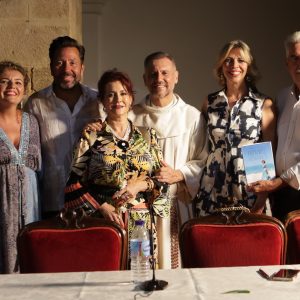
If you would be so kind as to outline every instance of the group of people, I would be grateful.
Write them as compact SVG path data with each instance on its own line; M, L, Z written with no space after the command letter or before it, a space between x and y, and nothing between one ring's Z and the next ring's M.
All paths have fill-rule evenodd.
M130 237L135 220L143 219L148 228L151 223L149 211L155 216L154 244L156 261L159 268L176 268L180 266L180 254L178 242L178 232L181 225L190 218L214 213L217 209L228 206L242 205L257 213L264 213L267 198L271 199L273 215L282 220L289 211L299 209L300 163L297 128L297 108L300 91L300 30L288 36L285 43L287 66L293 81L292 85L281 92L275 102L257 90L256 84L259 74L249 46L241 40L231 41L222 48L214 71L223 89L210 95L205 99L201 112L187 103L174 92L179 76L174 58L166 52L155 52L145 58L143 79L149 93L139 104L134 104L134 87L128 75L116 69L105 71L98 82L98 92L81 83L84 66L85 48L72 38L65 35L54 39L49 48L50 66L53 82L50 86L29 96L22 111L20 105L24 98L29 78L24 68L16 63L7 61L0 62L0 182L0 231L0 273L18 272L16 241L19 230L27 223L54 216L64 207L72 209L83 209L87 214L111 220L126 228ZM276 155L277 178L262 180L247 185L241 151L241 146L269 140Z

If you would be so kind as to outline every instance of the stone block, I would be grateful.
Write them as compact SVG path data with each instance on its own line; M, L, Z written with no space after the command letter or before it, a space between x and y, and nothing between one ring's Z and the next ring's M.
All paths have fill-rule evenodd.
M4 25L0 25L0 40L5 41L1 46L0 51L0 58L13 60L25 65L41 66L45 66L49 64L48 52L49 46L53 39L60 35L64 35L68 33L68 27L44 26L40 26L36 25L32 26L23 26L12 24L6 24Z
M4 19L8 20L11 18L15 19L13 20L20 19L27 19L28 17L29 5L28 1L20 0L7 0L3 1L0 1L0 19Z
M50 68L49 67L47 68L33 68L32 67L30 77L31 75L31 86L29 90L30 95L31 94L51 84L53 80L50 72Z
M28 88L29 94L47 86L52 82L49 66L48 49L52 40L59 36L65 35L69 35L80 41L82 40L82 0L0 0L0 39L2 42L0 49L0 60L12 60L28 68L31 81Z
M36 19L34 18L41 19L55 19L62 18L64 19L69 17L69 2L72 1L79 1L77 0L57 0L53 1L45 0L31 0L30 3L30 19Z

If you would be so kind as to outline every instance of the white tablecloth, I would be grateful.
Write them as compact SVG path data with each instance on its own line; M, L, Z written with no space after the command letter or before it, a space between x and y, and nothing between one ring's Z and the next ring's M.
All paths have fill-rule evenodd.
M144 299L141 295L145 296L148 295L147 299L163 300L172 299L223 300L258 299L267 300L281 300L290 299L295 300L300 299L300 276L291 282L268 281L261 277L256 272L260 267L236 267L232 268L215 268L166 270L157 270L156 275L157 279L167 280L169 284L166 289L162 291L155 291L149 295L145 292L137 290L137 288L130 280L130 271L108 272L70 273L34 274L0 275L0 299L45 300L98 299L102 300L107 299L111 300ZM281 266L264 266L263 269L270 274L278 270ZM247 290L249 293L224 294L233 290ZM300 265L295 265L290 268L300 269Z

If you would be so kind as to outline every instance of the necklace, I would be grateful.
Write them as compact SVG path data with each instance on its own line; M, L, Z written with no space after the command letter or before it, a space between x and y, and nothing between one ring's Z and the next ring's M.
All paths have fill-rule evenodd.
M123 152L127 152L126 151L129 146L129 144L128 142L131 131L131 127L129 121L128 124L123 136L124 137L121 137L118 135L116 133L112 128L113 127L109 126L111 131L113 135L117 140L117 145Z
M124 137L121 137L118 135L116 133L112 128L113 127L109 126L111 131L115 138L119 140L128 141L129 139L129 138L131 131L131 127L129 121L128 124L123 136Z

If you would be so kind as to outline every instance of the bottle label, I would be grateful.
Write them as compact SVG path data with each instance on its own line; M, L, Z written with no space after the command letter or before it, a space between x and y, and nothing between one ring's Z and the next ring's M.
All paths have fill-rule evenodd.
M132 240L130 241L130 245L131 255L134 256L141 256L146 257L150 256L150 241L148 240Z

